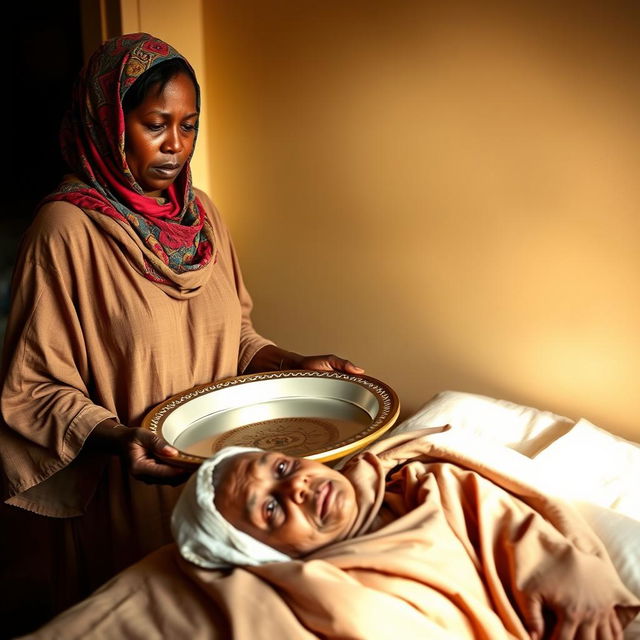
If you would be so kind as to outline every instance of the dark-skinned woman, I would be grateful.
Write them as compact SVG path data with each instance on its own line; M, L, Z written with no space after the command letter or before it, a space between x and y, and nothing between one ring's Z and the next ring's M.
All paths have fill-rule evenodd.
M259 371L299 368L359 373L363 370L336 356L303 356L283 350L255 332L250 319L251 304L228 231L207 195L192 187L189 163L196 141L200 108L199 89L189 62L167 44L147 34L132 34L109 40L94 54L80 75L62 131L63 154L71 171L55 193L46 198L25 238L14 275L12 308L8 324L3 358L0 437L3 490L3 584L13 586L7 612L30 611L30 627L86 595L119 570L170 540L169 517L185 476L178 468L157 461L156 454L175 455L175 450L157 436L138 427L149 408L185 389L229 376Z

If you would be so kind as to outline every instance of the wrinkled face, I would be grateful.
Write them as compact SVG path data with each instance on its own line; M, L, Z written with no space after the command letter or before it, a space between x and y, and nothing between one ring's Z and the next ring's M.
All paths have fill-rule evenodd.
M125 116L125 149L127 163L134 177L147 196L157 197L174 182L192 153L194 147L198 114L196 106L196 91L192 79L186 74L180 73L169 80L162 91L158 91L159 85L152 87L142 102Z
M258 540L292 557L302 556L330 543L344 538L358 515L354 488L344 476L323 464L303 459L289 457L276 452L249 452L230 458L223 469L215 496L216 506L225 519L238 529Z

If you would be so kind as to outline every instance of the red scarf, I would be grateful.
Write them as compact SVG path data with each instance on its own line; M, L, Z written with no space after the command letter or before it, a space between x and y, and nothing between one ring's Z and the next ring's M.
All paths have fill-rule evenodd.
M122 97L141 74L157 64L178 57L188 64L180 54L164 42L144 33L119 36L107 41L95 52L81 73L74 88L71 107L62 123L61 138L63 155L76 177L63 183L47 200L66 200L88 212L98 212L116 220L142 242L144 253L145 277L157 283L173 284L173 275L201 269L210 263L213 255L213 234L204 209L192 189L189 162L168 190L165 203L145 195L127 165L124 140L125 130ZM200 92L193 73L199 110Z

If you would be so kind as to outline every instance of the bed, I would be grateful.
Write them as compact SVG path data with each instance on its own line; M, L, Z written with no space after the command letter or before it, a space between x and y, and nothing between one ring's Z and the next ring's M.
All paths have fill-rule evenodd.
M451 430L429 436L436 442L482 461L484 465L571 503L602 540L623 582L630 591L640 598L640 495L640 447L582 419L575 420L549 412L475 394L445 390L432 398L417 412L395 428L393 434L450 424ZM229 615L227 595L232 598L234 591L245 594L242 576L198 570L179 559L174 545L167 545L118 575L87 599L59 616L37 632L26 637L39 639L124 637L129 639L181 637L202 638L253 637L289 637L285 629L298 629L295 638L314 638L319 636L300 629L295 612L284 610L276 594L265 592L264 596L247 604L242 620ZM625 630L625 639L640 638L640 619L636 618Z

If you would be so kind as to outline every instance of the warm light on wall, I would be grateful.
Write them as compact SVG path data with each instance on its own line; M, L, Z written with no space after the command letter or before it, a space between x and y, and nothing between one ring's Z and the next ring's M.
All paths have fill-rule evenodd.
M284 345L305 352L333 350L347 355L395 387L409 412L438 391L448 388L479 392L589 420L630 437L639 438L640 320L640 144L639 23L620 6L528 4L436 6L432 3L256 3L203 3L209 116L212 195L232 228L256 306L254 318L259 329Z

